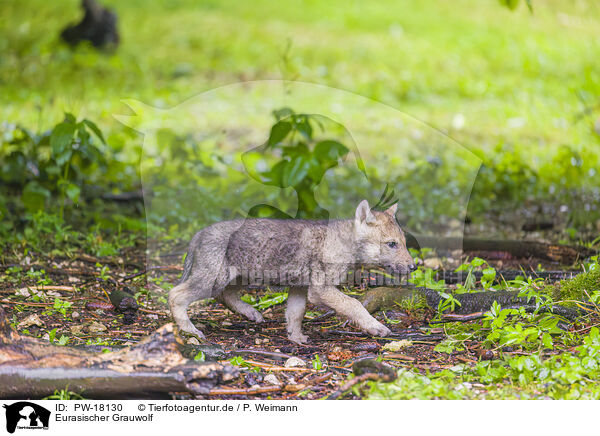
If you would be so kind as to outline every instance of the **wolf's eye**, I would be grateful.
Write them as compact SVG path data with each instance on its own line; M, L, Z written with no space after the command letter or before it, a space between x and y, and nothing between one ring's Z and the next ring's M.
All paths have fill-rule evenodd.
M397 242L393 241L389 242L387 242L387 246L393 249L397 248L398 246Z

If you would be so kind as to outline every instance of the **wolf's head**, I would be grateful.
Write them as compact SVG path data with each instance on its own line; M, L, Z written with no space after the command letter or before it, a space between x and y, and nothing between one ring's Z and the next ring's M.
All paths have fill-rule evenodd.
M406 247L406 240L403 232L397 222L395 216L397 204L392 206L384 212L372 211L366 199L357 206L354 223L355 239L357 243L359 262L364 264L382 267L393 273L406 274L417 269L414 261Z

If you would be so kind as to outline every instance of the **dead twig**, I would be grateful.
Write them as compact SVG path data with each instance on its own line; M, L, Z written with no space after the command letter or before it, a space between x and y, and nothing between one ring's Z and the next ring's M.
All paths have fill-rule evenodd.
M20 292L33 290L34 291L43 291L47 290L64 291L74 292L78 290L75 287L71 286L65 286L45 285L47 286L41 285L43 286L29 286L21 288L14 292Z
M286 360L294 356L292 356L287 354L275 352L247 349L238 349L240 350L235 350L230 353L233 355L241 355L252 354L259 355L277 360Z
M285 367L269 364L268 363L245 359L246 363L262 368L268 371L289 372L314 372L315 370L309 368L293 367Z

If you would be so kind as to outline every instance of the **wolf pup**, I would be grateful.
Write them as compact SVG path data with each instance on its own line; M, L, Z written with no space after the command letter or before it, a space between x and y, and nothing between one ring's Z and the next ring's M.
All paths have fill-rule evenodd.
M295 343L305 343L308 338L302 333L301 326L305 311L307 298L312 304L328 307L347 318L368 334L386 336L391 331L371 316L358 300L343 293L337 287L348 279L348 273L363 268L382 267L393 273L406 274L417 269L407 249L405 237L395 218L397 204L382 212L371 210L367 201L363 200L357 207L354 219L319 221L293 219L287 220L252 218L220 222L204 228L192 238L184 264L184 270L179 284L170 291L169 304L173 317L181 330L203 338L204 334L191 323L187 312L188 306L194 301L213 297L218 299L230 309L256 322L263 322L262 314L240 298L239 291L253 285L289 286L286 316L288 338Z

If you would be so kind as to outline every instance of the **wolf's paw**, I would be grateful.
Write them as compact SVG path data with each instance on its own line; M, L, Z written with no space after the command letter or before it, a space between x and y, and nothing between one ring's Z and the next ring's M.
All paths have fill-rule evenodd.
M293 342L302 345L302 344L306 344L308 341L308 336L305 335L301 333L294 333L292 334L288 334L288 339Z
M248 319L257 323L263 323L264 321L264 319L261 313L257 311L253 311L255 312L250 312L248 315Z
M391 330L382 324L378 322L376 322L369 326L365 329L367 333L373 336L385 337L391 334Z
M201 331L194 327L191 328L183 329L182 328L180 333L183 333L184 336L188 336L195 337L201 341L205 340L206 338L204 334Z

